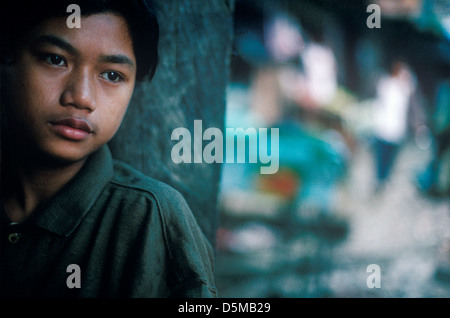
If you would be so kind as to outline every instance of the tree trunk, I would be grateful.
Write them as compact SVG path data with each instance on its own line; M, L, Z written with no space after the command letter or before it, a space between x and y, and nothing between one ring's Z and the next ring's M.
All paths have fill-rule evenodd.
M171 157L172 147L178 142L171 140L172 131L179 127L186 127L193 134L194 119L203 120L203 130L210 127L224 128L224 121L226 96L232 40L232 22L233 0L155 0L154 2L160 27L160 61L152 83L145 82L137 86L126 116L119 131L110 144L114 157L128 163L145 174L170 184L184 195L205 234L213 245L218 222L217 199L221 167L220 164L193 163L174 164Z

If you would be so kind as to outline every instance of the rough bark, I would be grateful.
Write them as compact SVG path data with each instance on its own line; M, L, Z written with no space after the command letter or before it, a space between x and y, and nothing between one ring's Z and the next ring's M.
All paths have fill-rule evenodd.
M209 127L223 128L224 124L226 86L228 81L229 65L232 41L232 20L233 2L225 0L154 0L160 27L160 59L156 74L151 83L145 82L137 86L135 93L121 128L110 144L114 157L126 162L150 176L170 184L184 195L206 236L213 244L218 221L217 198L221 168L219 164L191 163L175 164L171 158L171 150L177 141L171 141L171 132L178 127L186 127L193 134L194 119L203 120L203 130Z

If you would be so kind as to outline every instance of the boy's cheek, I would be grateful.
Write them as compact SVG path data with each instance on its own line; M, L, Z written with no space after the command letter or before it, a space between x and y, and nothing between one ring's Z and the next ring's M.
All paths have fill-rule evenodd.
M105 127L108 132L107 131L107 136L104 136L108 139L111 139L116 133L120 127L126 112L126 107L125 109L121 109L120 111L112 113L107 117L104 118L108 118L110 119L106 121L108 122L102 122L108 127Z

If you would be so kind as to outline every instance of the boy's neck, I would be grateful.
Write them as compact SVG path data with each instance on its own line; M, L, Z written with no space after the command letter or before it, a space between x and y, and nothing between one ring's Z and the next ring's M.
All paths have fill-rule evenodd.
M86 160L87 159L66 165L59 165L55 167L40 166L35 163L27 164L21 161L2 160L2 179L1 188L2 204L9 219L13 222L20 223L24 221L35 211L37 207L51 198L79 172Z

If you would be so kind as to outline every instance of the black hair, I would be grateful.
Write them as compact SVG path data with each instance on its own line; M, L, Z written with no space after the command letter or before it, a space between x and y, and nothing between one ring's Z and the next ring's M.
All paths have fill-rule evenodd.
M14 55L20 41L24 39L30 31L40 23L50 18L68 16L72 13L67 11L67 7L71 4L77 4L81 10L81 16L88 16L93 14L109 12L121 15L127 22L132 40L137 64L136 81L152 80L156 69L158 57L159 26L152 5L146 0L48 0L41 1L25 0L7 0L0 3L0 63L3 65L14 59Z

